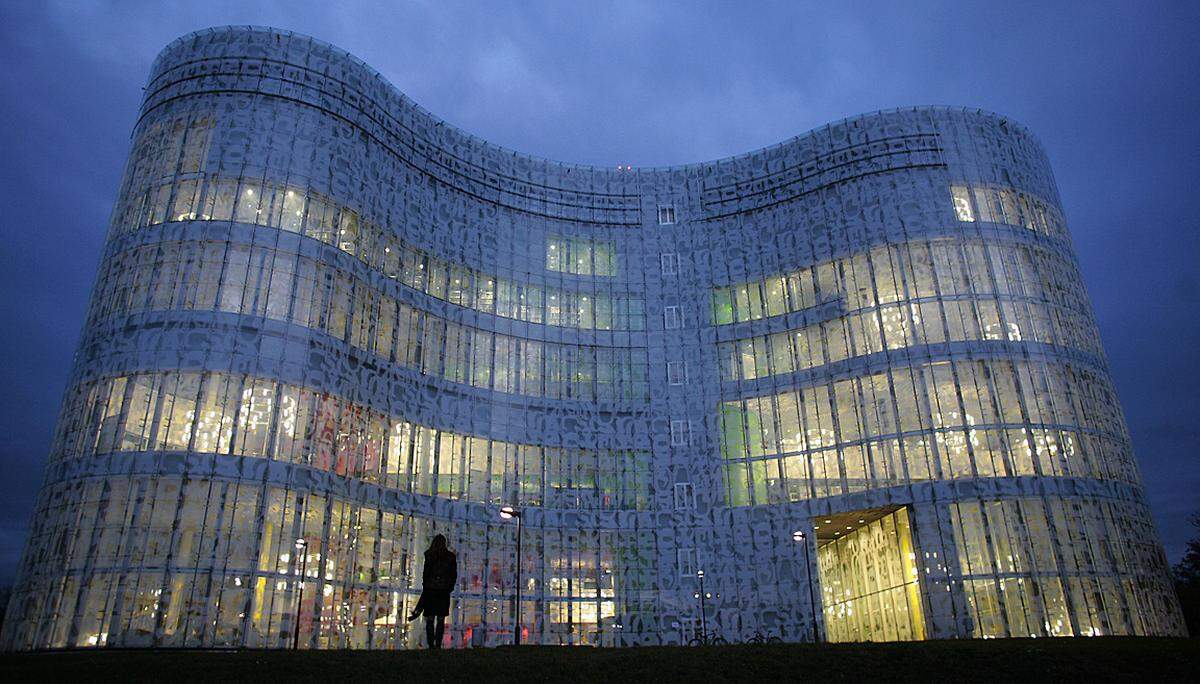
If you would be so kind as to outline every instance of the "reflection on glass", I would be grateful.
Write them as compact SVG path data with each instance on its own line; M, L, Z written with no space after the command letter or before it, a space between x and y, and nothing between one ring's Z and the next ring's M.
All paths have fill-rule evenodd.
M445 261L406 244L382 228L362 219L356 212L305 188L265 183L257 179L233 180L211 176L206 179L178 179L135 192L131 188L114 216L114 232L128 232L169 221L202 220L233 221L267 226L302 234L334 246L405 285L436 298L503 317L564 327L606 330L645 330L644 305L639 296L570 290L498 277ZM584 275L616 276L618 272L615 242L577 238L551 238L547 258L547 270Z
M650 457L647 451L579 449L520 445L416 425L321 392L268 380L221 373L171 373L126 375L84 384L71 393L60 429L58 459L90 458L95 454L142 451L153 445L174 450L256 457L299 464L409 492L493 504L512 502L550 508L645 509L650 501Z

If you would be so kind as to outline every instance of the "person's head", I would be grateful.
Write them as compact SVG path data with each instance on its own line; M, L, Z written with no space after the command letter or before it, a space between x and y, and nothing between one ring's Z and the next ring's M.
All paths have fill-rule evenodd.
M433 537L430 546L428 550L438 552L443 551L447 551L448 549L446 537L442 534L438 534Z

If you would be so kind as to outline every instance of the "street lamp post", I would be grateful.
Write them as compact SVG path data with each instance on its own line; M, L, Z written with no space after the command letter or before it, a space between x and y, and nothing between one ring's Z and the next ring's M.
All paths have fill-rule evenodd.
M307 556L306 549L308 544L304 538L298 538L295 542L295 547L300 557L300 568L298 584L298 595L293 640L293 651L298 648L302 602Z
M705 573L702 569L697 571L697 577L699 581L699 591L696 595L700 602L700 611L702 630L702 634L701 639L704 644L708 644L708 634L706 624L706 612L704 582Z
M818 638L816 614L817 608L813 589L810 564L809 559L809 546L807 542L807 536L805 532L801 530L795 530L792 535L793 541L803 545L805 562L805 572L810 600L810 607L812 631L812 641L816 643Z
M522 515L520 511L511 506L505 506L500 508L500 516L504 519L516 519L517 523L516 558L516 581L514 645L520 646L521 640L521 557Z

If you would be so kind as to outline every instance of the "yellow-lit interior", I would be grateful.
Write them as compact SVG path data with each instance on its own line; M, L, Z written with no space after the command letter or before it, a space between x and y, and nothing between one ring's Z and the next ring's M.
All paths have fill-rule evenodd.
M907 508L901 508L874 521L838 533L837 537L819 544L818 555L827 637L832 642L921 640L926 636L920 597L916 561Z

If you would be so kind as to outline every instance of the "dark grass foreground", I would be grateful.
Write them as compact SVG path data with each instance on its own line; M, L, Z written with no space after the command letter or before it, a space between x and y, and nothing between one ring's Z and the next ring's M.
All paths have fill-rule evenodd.
M179 681L191 680L324 681L365 680L471 682L482 684L525 681L606 682L610 684L660 684L677 681L765 681L828 680L892 682L897 681L1002 681L1023 683L1037 681L1131 681L1148 684L1164 681L1200 681L1200 640L1133 638L1066 638L878 644L724 646L699 648L667 647L616 649L533 647L427 652L308 651L143 651L67 652L0 655L0 676L5 681L45 683L64 680Z

